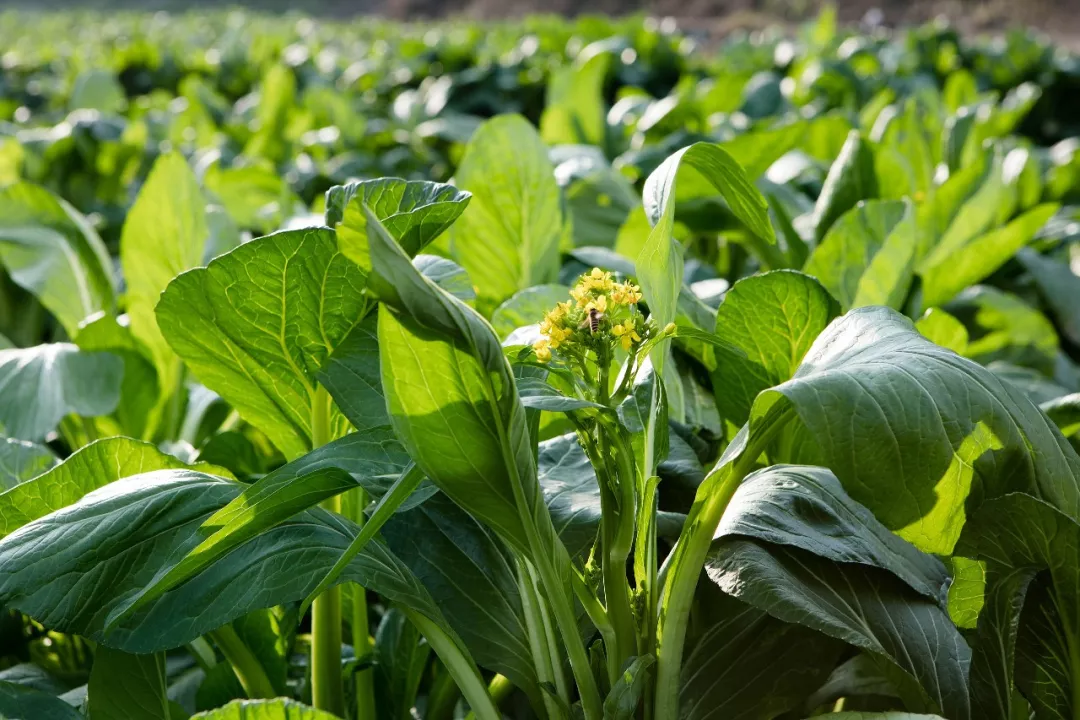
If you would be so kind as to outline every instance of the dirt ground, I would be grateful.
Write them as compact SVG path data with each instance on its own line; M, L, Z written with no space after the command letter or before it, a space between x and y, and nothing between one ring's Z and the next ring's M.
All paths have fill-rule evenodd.
M675 18L682 29L718 39L737 28L755 29L779 22L794 23L815 15L824 0L317 0L150 0L0 0L0 9L61 10L71 8L164 10L177 11L232 5L273 12L296 11L318 16L345 17L372 14L403 20L432 19L451 15L476 19L506 19L532 13L556 13L568 15L595 13L618 15L641 13ZM939 16L947 17L960 30L971 33L996 33L1019 24L1035 28L1076 49L1080 49L1080 0L834 0L842 24L857 24L875 17L888 27L920 23Z

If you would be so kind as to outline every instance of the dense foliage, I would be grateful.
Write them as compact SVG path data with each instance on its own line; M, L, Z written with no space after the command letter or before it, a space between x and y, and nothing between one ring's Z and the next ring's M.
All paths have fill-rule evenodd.
M899 33L840 30L829 12L793 35L761 32L705 49L664 22L538 19L510 25L407 26L234 16L0 16L0 469L0 717L45 720L480 718L700 720L829 718L1080 719L1080 60L1025 31L976 42L937 24Z

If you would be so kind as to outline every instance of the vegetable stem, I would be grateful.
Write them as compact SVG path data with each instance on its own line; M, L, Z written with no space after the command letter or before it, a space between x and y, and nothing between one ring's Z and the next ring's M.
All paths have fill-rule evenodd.
M608 656L613 656L620 667L630 657L636 653L636 626L630 602L630 588L627 576L627 561L633 546L635 500L632 458L626 456L621 447L615 446L617 429L598 424L598 446L601 462L609 482L601 484L602 532L604 551L602 559L602 571L607 612L614 630L616 646L607 648ZM613 494L618 491L618 500Z
M737 456L713 470L701 485L677 546L673 551L663 594L660 600L654 720L675 720L678 716L678 702L681 665L688 619L696 587L716 529L735 492L771 440L785 423L793 410L788 408L764 421L764 426L756 429L756 438L744 440L745 445ZM732 444L739 442L738 436Z
M427 640L454 680L478 720L501 720L501 716L487 687L474 664L466 657L453 639L434 622L422 614L407 608L401 608L404 613Z
M355 657L360 658L372 651L368 617L367 597L365 588L355 583L350 583L348 587L352 596L350 624ZM370 666L355 673L356 720L374 720L377 716L374 694L374 673ZM366 491L361 488L353 491L351 519L362 529L366 519L364 512L368 499Z
M331 587L315 599L312 605L312 635L311 658L312 692L313 705L317 708L344 718L345 706L341 667L341 650L342 640L340 587ZM312 404L312 447L317 448L330 442L330 418L331 400L328 392L321 385L317 388ZM333 512L341 512L340 495L324 500L321 506ZM358 706L366 702L358 695Z
M535 669L539 683L553 683L559 692L559 697L569 704L564 680L560 683L555 683L555 673L554 662L558 662L558 655L550 653L548 641L544 633L546 623L541 616L542 610L533 580L533 575L527 570L527 561L519 556L517 564L517 577L527 635ZM542 701L548 718L554 719L560 717L560 710L555 700L546 693L542 693Z
M264 669L254 654L238 635L230 623L208 633L231 666L247 696L252 699L274 698L277 694Z

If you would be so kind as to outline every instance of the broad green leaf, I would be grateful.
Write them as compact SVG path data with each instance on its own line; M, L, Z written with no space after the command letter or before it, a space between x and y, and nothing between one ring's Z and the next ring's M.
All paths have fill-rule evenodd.
M1046 368L1051 367L1058 352L1059 340L1053 324L1040 312L1016 296L992 287L979 285L969 288L958 295L946 308L969 328L970 338L966 355L983 364L996 360L1009 360Z
M203 463L190 466L172 456L163 453L151 444L127 438L119 437L99 440L82 448L48 471L0 493L0 538L8 535L25 524L75 503L88 493L119 479L155 470L194 468L229 477L228 471Z
M762 391L789 379L818 335L839 313L839 306L816 279L794 271L781 270L747 278L736 283L728 292L717 313L715 334L743 353L718 352L712 378L717 405L724 417L739 425L746 423L755 397Z
M660 631L662 636L657 690L659 702L670 702L678 678L663 672L666 653L682 653L681 634L690 613L686 593L693 588L708 550L707 544L721 518L712 499L731 492L750 465L796 416L811 440L815 463L829 466L854 500L869 508L882 523L925 551L950 554L965 520L965 505L977 473L981 497L988 498L1019 490L1033 493L1074 516L1080 516L1080 457L1028 400L985 368L934 345L920 335L909 320L886 308L864 308L851 311L821 332L792 379L757 396L749 420L699 487L679 543L669 558Z
M56 343L21 349L0 350L0 430L9 437L27 440L39 440L54 429L63 417L71 413L87 417L106 415L115 410L119 401L123 364L119 357L108 353L81 352L74 344Z
M114 306L114 284L108 252L89 222L71 206L42 187L19 182L0 189L0 260L16 283L35 295L72 337L84 318L101 311L111 312Z
M1010 720L1017 716L1014 699L1015 685L1014 661L1021 613L1029 589L1037 571L1029 567L1004 567L992 562L986 576L982 608L979 617L976 631L972 637L973 647L973 660L971 674L971 695L974 709L978 717L990 720Z
M652 316L662 328L675 320L684 271L681 245L673 238L678 179L695 194L713 192L721 196L734 214L752 234L767 244L775 245L776 239L769 219L767 202L735 160L721 146L705 143L696 143L670 156L647 178L643 196L645 211L653 227L635 262L636 273ZM661 347L652 353L653 364L662 372L665 348ZM686 191L680 189L677 196L682 197Z
M775 161L796 147L807 131L809 123L801 120L776 127L756 130L743 133L723 142L722 147L744 170L746 177L753 181L761 177Z
M853 501L830 472L817 467L775 466L750 475L734 494L717 531L715 545L705 570L723 590L786 622L800 623L888 659L920 683L930 708L957 717L968 717L967 675L971 652L945 612L949 577L941 562L908 544L881 525L870 512Z
M0 541L0 558L6 571L0 578L0 601L62 632L77 633L125 652L144 654L176 647L256 609L288 604L306 597L360 530L346 519L318 508L300 513L238 547L198 575L106 631L110 619L122 612L133 596L155 577L166 573L200 542L199 526L238 496L244 487L233 481L189 470L158 470L118 480L89 494L71 505L22 527ZM442 615L418 580L382 545L374 542L355 558L341 580L355 582L446 627Z
M225 168L215 165L207 170L203 177L204 184L226 210L228 215L239 228L268 233L275 231L298 209L305 210L285 179L272 170L258 165Z
M821 242L835 221L861 201L878 197L878 191L873 154L869 144L856 129L849 133L836 159L832 164L814 208L811 223L814 229L815 240Z
M476 293L467 272L459 265L452 260L434 255L421 254L414 257L414 264L419 271L444 290L463 302L473 302L476 298Z
M821 467L776 465L750 475L735 493L717 530L717 536L748 536L767 543L798 548L826 560L877 567L890 572L919 594L938 603L945 603L950 578L943 564L935 558L920 551L888 530L864 507L854 501L831 472Z
M382 178L336 186L327 192L326 223L336 229L340 251L369 273L371 265L363 205L368 207L410 256L414 256L452 225L469 204L471 195L450 185L423 181L407 181L397 178Z
M280 63L270 65L262 76L258 94L258 105L254 120L255 131L244 147L244 155L250 157L265 157L277 161L285 150L284 133L290 110L297 104L297 79L292 68Z
M689 656L685 659L680 695L680 717L690 720L725 720L729 718L774 717L799 707L804 698L820 686L844 649L843 644L804 626L780 621L760 610L721 593L712 584L703 584L698 590L702 612L706 617L699 621L703 631L695 638Z
M335 400L344 415L358 431L390 425L380 375L376 317L372 314L353 328L338 345L315 376Z
M197 531L201 542L165 573L157 577L135 596L125 610L127 614L145 606L171 589L191 579L234 549L263 532L324 500L356 487L356 483L348 472L335 468L326 468L301 474L304 457L245 487L240 495L205 521Z
M640 207L640 199L634 187L621 172L607 167L603 167L571 183L566 189L566 204L573 231L573 242L576 247L587 246L615 247L620 230L633 210Z
M980 616L978 639L986 644L983 671L979 678L977 701L997 718L1005 717L1011 700L1007 692L1013 678L1013 649L1021 656L1015 659L1015 683L1032 704L1037 717L1069 718L1075 711L1075 680L1069 667L1069 626L1080 610L1080 522L1046 502L1026 494L1016 493L985 502L972 517L957 549L959 553L987 561L989 566L987 587L988 605ZM1047 570L1049 578L1033 578L1036 572Z
M540 131L543 141L549 145L566 144L584 144L604 146L607 110L603 92L604 84L612 59L612 53L603 40L584 48L579 54L573 65L553 70L547 89L546 106L540 120Z
M803 550L738 538L722 540L707 562L705 571L721 589L785 622L799 623L888 659L916 679L925 693L924 703L951 718L969 718L967 679L971 651L944 611L934 602L915 593L896 577L879 569L830 562Z
M212 261L208 266L184 273L170 283L157 307L158 322L164 337L204 385L218 393L248 422L266 434L287 459L297 458L311 448L313 410L318 390L316 375L337 347L361 321L366 302L362 293L366 274L338 251L333 231L323 228L279 232L250 242ZM331 427L334 437L343 434L347 422L333 406Z
M10 489L37 476L53 467L58 460L48 447L35 443L0 436L0 491Z
M476 287L480 305L492 308L521 289L556 280L558 266L558 248L563 224L559 191L545 147L535 130L522 116L506 115L487 120L471 137L455 176L456 184L473 194L472 202L450 230L453 257L465 268Z
M1020 489L1034 494L1069 513L1080 513L1080 493L1073 478L1080 477L1080 458L1023 394L984 368L924 339L905 318L885 309L869 308L850 312L820 334L793 378L757 398L751 418L762 418L777 402L790 403L814 439L825 461L855 500L870 508L885 525L924 550L947 554L955 543L964 520L964 503L977 476L985 498Z
M960 291L990 275L1032 240L1058 208L1057 204L1042 204L1023 214L1004 226L972 239L948 253L935 251L918 269L923 281L923 301L926 306L940 305L955 297Z
M149 357L149 353L134 337L130 327L121 325L117 318L102 313L89 319L81 325L74 339L79 348L84 351L95 352L103 351L119 357L123 363L123 376L120 388L120 398L113 416L118 426L115 431L107 434L119 434L150 439L154 429L149 426L150 416L159 401L159 376Z
M50 693L10 682L0 681L0 715L9 720L84 720L84 715L67 703Z
M513 558L499 539L442 494L411 510L394 515L383 528L383 535L391 550L419 578L480 665L503 674L528 693L535 704L542 702L527 636Z
M1073 393L1058 397L1040 404L1040 409L1052 420L1067 438L1080 430L1080 393Z
M166 669L164 652L148 655L133 655L101 645L96 649L88 686L89 720L130 720L134 718L149 720L170 720L169 702L166 693Z
M917 238L914 211L910 201L869 200L860 202L836 221L810 256L802 271L818 278L845 310L866 305L884 305L900 310L912 281Z
M526 527L551 528L536 478L536 469L522 407L511 372L495 334L479 314L423 277L373 216L368 215L374 275L373 284L381 300L378 331L383 386L394 430L418 465L437 486L521 552L531 552Z
M398 610L391 608L384 615L375 634L374 685L378 706L388 720L410 720L427 664L431 649L412 623Z
M971 629L975 627L985 603L986 575L986 563L959 556L954 556L950 559L953 581L949 588L949 610L950 616L958 627L965 629Z
M75 82L68 105L68 109L92 109L110 113L121 113L127 104L127 98L123 87L117 79L113 71L106 69L91 69L80 73Z
M159 331L154 309L162 293L175 276L203 264L204 250L209 237L204 198L198 180L181 154L173 151L160 157L155 163L126 217L120 241L120 261L126 282L127 308L133 335L147 351L156 371L163 403L177 388L181 368L179 361Z
M1053 313L1064 336L1075 344L1080 344L1080 279L1066 263L1054 260L1039 254L1028 248L1024 248L1016 256L1033 278L1045 302Z
M916 327L922 335L939 346L949 349L960 355L966 355L968 350L969 336L967 330L961 322L947 312L939 308L930 308L916 323Z
M335 715L302 704L294 700L283 698L269 700L235 700L222 707L193 715L191 720L335 720Z
M546 312L552 309L559 302L566 301L569 296L570 287L552 284L535 286L519 291L500 305L494 312L491 318L492 327L501 340L505 340L515 329L541 322Z
M820 707L827 704L832 706L839 698L854 698L859 696L874 695L882 697L898 697L897 692L891 681L884 676L882 665L875 657L867 653L860 653L834 668L827 681L806 700L805 707Z

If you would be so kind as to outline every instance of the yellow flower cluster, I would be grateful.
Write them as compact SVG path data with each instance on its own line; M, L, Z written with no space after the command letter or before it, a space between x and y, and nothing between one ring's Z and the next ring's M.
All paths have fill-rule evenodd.
M611 273L595 268L583 276L570 292L573 301L560 302L551 310L546 313L539 327L543 337L532 346L540 362L550 362L553 351L574 339L575 334L602 321L605 328L611 328L609 337L614 337L625 351L630 352L633 343L642 341L637 321L633 316L631 308L642 299L641 288L629 282L619 283L613 280ZM632 317L625 317L629 311ZM590 328L589 335L594 334Z

